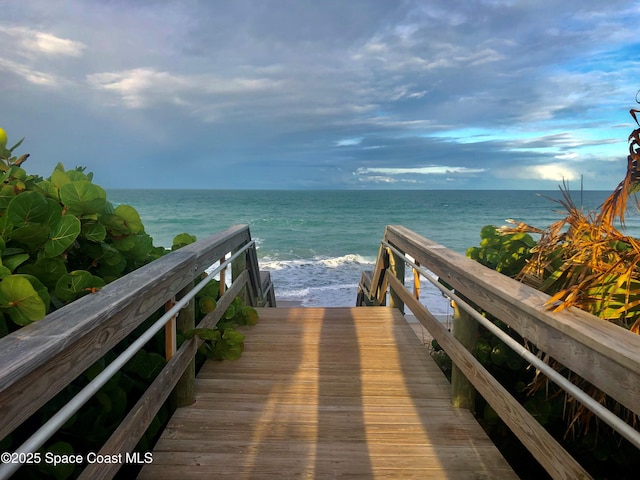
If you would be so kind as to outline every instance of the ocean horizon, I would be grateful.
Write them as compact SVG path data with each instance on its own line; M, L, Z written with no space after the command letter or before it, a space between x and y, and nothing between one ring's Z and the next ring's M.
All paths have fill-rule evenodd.
M248 224L256 243L260 268L271 272L277 300L299 302L304 306L351 306L355 304L358 281L363 270L372 270L386 224L402 225L462 255L470 247L479 245L481 228L486 225L504 226L509 218L543 228L562 218L562 206L556 201L562 198L561 191L509 190L225 190L107 189L108 198L113 204L131 204L139 213L147 233L153 237L155 246L170 247L175 236L185 231L201 239L237 224ZM451 315L449 304L436 289L424 285L422 300L434 314ZM570 192L574 203L588 211L599 207L610 191ZM626 225L626 233L637 238L640 233L640 217L631 199ZM412 281L408 268L407 285Z

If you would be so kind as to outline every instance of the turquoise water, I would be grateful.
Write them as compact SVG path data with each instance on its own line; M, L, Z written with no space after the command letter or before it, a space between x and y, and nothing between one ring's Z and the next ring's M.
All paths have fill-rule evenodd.
M292 191L194 190L110 190L107 197L116 204L125 203L134 206L141 215L146 230L154 239L155 245L170 246L175 235L187 232L202 238L236 224L249 224L252 236L257 242L260 267L272 272L278 299L302 301L305 306L347 306L355 303L357 286L362 270L372 269L385 225L399 224L462 254L471 246L479 245L479 231L486 224L504 225L509 217L543 228L561 218L560 205L545 197L562 198L559 191L540 192L530 191ZM591 191L583 193L582 204L587 211L600 205L609 192ZM434 313L446 313L447 304L436 291L426 291L425 296L435 304ZM640 233L640 220L632 206L627 223L630 234ZM580 192L573 193L574 203L581 205Z

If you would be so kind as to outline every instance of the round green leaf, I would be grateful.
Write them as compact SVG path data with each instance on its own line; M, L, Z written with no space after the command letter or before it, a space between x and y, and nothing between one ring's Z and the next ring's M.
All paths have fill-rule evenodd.
M144 227L139 215L137 211L132 207L128 205L120 205L114 209L114 214L122 219L127 229L127 233L136 234L144 232Z
M48 289L40 280L40 279L32 275L21 273L13 276L25 278L30 282L33 287L44 303L47 312L49 307L51 298Z
M124 219L112 213L106 213L100 216L100 221L105 227L108 231L110 235L117 237L130 234L129 232Z
M81 229L81 224L77 217L69 215L65 215L61 219L52 229L49 239L44 246L45 256L49 258L55 257L61 254L72 245L80 233Z
M48 214L47 218L42 222L51 227L55 225L59 222L62 217L62 208L59 203L55 200L51 198L47 198L48 208Z
M0 281L0 305L5 308L13 321L18 325L23 326L43 318L46 314L46 307L44 301L38 294L31 283L25 276L15 275L11 275Z
M46 242L49 237L49 232L50 230L48 226L44 224L29 224L31 225L22 226L12 231L8 236L10 239L28 247L28 249L34 250L40 247L44 243Z
M43 284L52 289L54 288L58 280L68 272L64 261L61 257L51 258L43 258L45 257L37 259L35 263L27 264L20 268L19 272L23 274L28 274L37 277Z
M14 197L10 202L7 208L7 214L11 223L15 226L27 225L34 223L44 223L49 216L49 206L45 197L41 193L33 191L25 191Z
M30 254L23 253L21 254L7 256L2 258L3 265L11 271L15 271L18 266L19 266L30 258Z
M4 185L0 190L0 209L2 210L6 209L13 198L15 198L16 194L15 190L12 186L8 185Z
M196 242L196 237L187 233L182 233L175 236L173 240L171 250L176 250L180 248L190 244Z
M133 238L134 244L132 248L127 251L126 255L134 260L143 261L147 256L153 247L152 238L144 233L135 235L128 238Z
M106 192L100 187L85 180L83 181L76 181L63 185L60 189L60 199L67 209L68 214L80 216L97 213L103 209L106 203Z
M217 299L219 297L220 289L220 284L218 280L212 279L197 295L202 297L207 296Z
M132 249L136 246L136 240L134 236L128 236L113 241L113 245L118 251L122 252L126 252Z
M55 295L61 300L65 302L69 302L86 294L91 292L95 288L101 288L105 283L101 278L93 276L90 272L82 270L77 270L67 274L60 278L56 284L55 290Z
M199 309L201 313L206 314L211 312L215 310L216 306L216 301L214 297L208 296L202 296L198 301Z
M106 231L105 226L101 224L94 221L89 222L82 222L82 236L88 240L92 242L102 242L106 237Z
M59 163L53 172L50 178L51 184L59 190L62 187L67 184L71 183L71 180L65 171L63 165Z

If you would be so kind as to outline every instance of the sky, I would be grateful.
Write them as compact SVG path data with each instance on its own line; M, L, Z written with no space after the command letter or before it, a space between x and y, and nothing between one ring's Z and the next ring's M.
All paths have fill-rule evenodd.
M106 188L293 189L498 189L555 190L564 178L575 191L583 177L585 190L612 190L625 175L628 137L635 125L629 113L640 87L640 2L616 0L321 0L4 0L0 11L0 125L9 135L9 147L22 137L27 137L16 153L31 153L26 170L47 178L59 161L69 168L81 166L94 173L94 182Z

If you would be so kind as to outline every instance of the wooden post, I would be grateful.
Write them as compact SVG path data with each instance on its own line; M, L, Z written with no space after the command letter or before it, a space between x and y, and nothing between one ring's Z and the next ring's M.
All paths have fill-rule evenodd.
M180 378L171 394L170 401L172 409L178 408L190 405L195 402L195 358L192 358L189 364ZM183 332L195 329L195 297L179 311L176 326L179 331ZM179 299L185 296L193 287L193 282L191 282L177 294L176 298Z
M177 350L176 320L177 315L173 315L170 319L165 326L165 358L168 362L175 354ZM175 304L175 298L173 298L165 303L165 312L169 311Z
M247 267L247 257L246 252L236 258L231 264L232 268L232 283ZM247 305L248 295L247 289L245 285L240 292L238 296L240 297L245 305ZM238 250L235 250L231 253L234 253ZM242 246L237 249L239 250Z
M226 288L226 278L225 280L226 267L220 271L219 276L219 297L222 297L224 295ZM221 257L219 261L220 265L222 265L226 260L226 255L222 257Z
M478 325L474 318L452 301L454 309L453 335L463 346L473 354L475 354L475 349L478 333ZM475 407L475 390L472 384L463 374L457 366L453 363L451 384L452 392L452 406L459 408L465 408L474 411Z
M392 251L390 251L389 260L389 267L388 271L393 275L404 285L405 277L405 264L403 256L399 256ZM404 315L404 303L399 295L392 289L390 291L390 307L399 309Z

